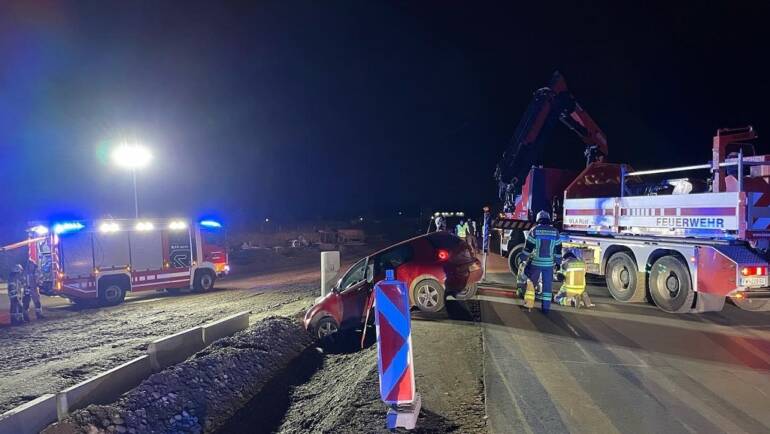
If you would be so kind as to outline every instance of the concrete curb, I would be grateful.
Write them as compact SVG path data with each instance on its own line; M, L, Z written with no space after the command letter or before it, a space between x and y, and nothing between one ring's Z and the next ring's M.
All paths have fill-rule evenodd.
M21 405L10 410L0 416L0 434L37 434L52 422L56 420L57 414L56 395L52 394L46 394L34 400Z
M199 326L157 340L150 343L147 349L153 371L158 372L167 367L185 360L190 356L205 348L203 337L203 328Z
M151 342L148 347L148 354L137 358L75 385L55 394L47 394L10 410L0 416L0 434L17 434L38 433L52 423L65 418L73 411L94 404L107 404L116 400L123 394L139 385L154 372L158 372L169 366L185 360L206 347L216 340L248 328L250 311L245 311L221 319L208 324L183 331Z
M249 325L249 319L250 311L245 311L235 314L202 326L202 338L205 346L207 346L219 339L225 337L230 336L240 331L247 329Z
M56 407L58 420L62 420L71 412L91 404L104 404L114 401L122 394L138 385L146 378L152 374L152 370L149 356L145 355L70 387L56 394Z

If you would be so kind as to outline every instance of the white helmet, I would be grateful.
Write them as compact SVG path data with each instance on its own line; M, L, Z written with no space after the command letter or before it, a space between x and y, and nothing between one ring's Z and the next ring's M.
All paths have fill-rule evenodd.
M552 221L550 215L547 211L543 210L542 210L537 213L536 220L539 223L544 220L548 222Z

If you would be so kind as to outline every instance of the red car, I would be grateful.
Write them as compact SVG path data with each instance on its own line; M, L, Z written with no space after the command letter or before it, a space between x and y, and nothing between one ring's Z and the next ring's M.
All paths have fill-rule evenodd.
M480 262L465 241L447 232L433 232L396 244L362 259L349 268L330 293L321 299L305 314L304 326L319 339L341 330L358 328L365 320L374 283L384 279L386 269L394 269L397 280L404 281L408 285L411 304L423 311L438 312L444 308L446 294L462 300L473 297L482 273Z

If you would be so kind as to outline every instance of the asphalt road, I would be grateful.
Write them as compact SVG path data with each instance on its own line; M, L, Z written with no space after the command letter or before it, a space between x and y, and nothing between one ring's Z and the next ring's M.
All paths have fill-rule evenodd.
M604 286L590 286L589 292L597 306L591 309L557 308L546 317L537 310L528 312L508 298L507 302L481 302L484 343L485 390L489 430L494 433L547 433L562 432L585 433L770 433L770 314L747 312L728 304L720 313L677 315L667 314L648 304L624 305L611 300ZM490 259L490 279L511 282L500 256Z

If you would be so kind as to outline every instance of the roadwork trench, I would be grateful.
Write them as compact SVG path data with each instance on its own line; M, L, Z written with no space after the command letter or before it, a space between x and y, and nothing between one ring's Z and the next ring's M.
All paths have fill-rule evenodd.
M221 339L186 361L153 375L112 405L91 405L75 412L67 419L46 429L44 433L273 433L350 433L354 432L385 433L385 407L379 398L375 336L371 328L364 350L359 349L358 335L341 336L335 345L318 348L296 318L271 317L232 337ZM448 321L444 318L419 318L413 322L413 338L419 342L415 355L418 387L427 403L422 409L416 432L484 432L480 358L481 343L479 327L471 321ZM469 349L467 355L457 355L449 360L444 356L446 347L462 347Z

